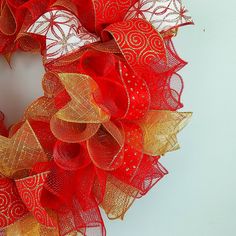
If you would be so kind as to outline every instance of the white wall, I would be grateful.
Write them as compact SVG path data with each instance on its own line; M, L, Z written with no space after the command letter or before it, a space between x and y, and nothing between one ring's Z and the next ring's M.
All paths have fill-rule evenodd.
M177 50L183 58L189 61L189 65L181 72L185 81L185 89L183 99L185 106L183 110L195 112L192 121L179 137L182 149L174 153L169 154L160 161L170 172L146 197L136 202L128 213L124 222L117 221L111 222L106 221L108 236L219 236L236 236L236 230L236 118L236 95L235 91L236 83L235 71L236 65L236 32L235 28L236 20L236 2L232 0L222 2L211 0L185 0L185 4L190 11L195 21L196 26L188 26L181 29L178 36L175 40ZM22 113L23 109L32 99L34 93L37 98L41 93L40 82L43 70L39 56L32 56L19 54L14 57L14 72L10 72L2 60L0 62L0 110L4 110L9 116L8 122L16 121ZM2 90L2 86L6 86L6 82L16 85ZM7 107L6 98L9 105Z
M10 67L6 61L1 55L0 60L0 111L4 112L6 116L6 122L8 125L12 124L16 122L21 118L26 107L36 98L42 96L43 92L41 84L42 79L44 72L44 68L42 62L41 56L37 54L37 55L26 53L15 53L12 59Z

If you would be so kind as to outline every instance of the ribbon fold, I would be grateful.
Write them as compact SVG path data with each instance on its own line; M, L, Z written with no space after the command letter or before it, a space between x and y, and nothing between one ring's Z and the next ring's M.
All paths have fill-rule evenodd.
M5 236L18 235L39 236L90 235L105 236L106 232L100 209L103 208L109 219L122 219L135 200L147 194L152 187L168 173L159 161L162 155L179 148L177 136L191 118L191 113L177 111L182 108L181 97L184 82L178 72L187 63L179 57L173 45L172 38L177 35L179 27L193 23L180 0L88 0L26 0L22 1L10 0L0 0L0 52L10 63L11 55L17 50L34 52L39 51L42 55L45 68L45 74L42 80L44 95L33 102L27 108L22 119L7 130L4 124L4 115L0 112L0 226Z

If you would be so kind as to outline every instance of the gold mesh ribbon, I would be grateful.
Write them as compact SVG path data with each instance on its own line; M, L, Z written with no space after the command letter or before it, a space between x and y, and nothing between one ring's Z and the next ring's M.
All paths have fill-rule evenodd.
M27 236L59 236L58 230L54 228L49 228L42 225L37 222L34 217L30 214L28 215L7 228L6 233L7 236L18 236L22 235Z
M163 155L167 152L173 151L178 149L179 145L177 139L177 133L181 131L186 125L192 114L193 113L184 112L162 111L153 110L148 112L148 113L143 119L139 121L139 125L140 125L143 131L144 137L144 153L154 156Z
M97 105L96 104L93 99L93 94L98 88L97 84L88 76L80 74L75 74L60 74L60 79L71 99L71 101L54 115L51 120L51 129L54 135L59 139L63 141L72 143L77 142L81 142L87 140L95 134L98 130L100 126L103 122L109 121L110 116Z
M107 180L106 186L106 190L104 198L102 204L101 202L101 207L103 208L109 219L119 219L117 218L123 219L125 214L131 206L136 198L137 198L139 191L133 187L128 185L114 177L110 175Z
M95 104L93 100L93 94L98 88L97 84L90 77L86 75L78 74L60 74L61 81L72 100L62 109L55 114L57 118L68 122L87 123L101 123L105 122L109 120L110 116Z
M24 171L31 169L34 164L40 162L47 161L47 157L33 130L27 120L21 127L11 138L7 138L0 135L0 171L2 175L12 178L17 176L19 178L24 177L25 173Z
M57 111L54 100L52 98L44 97L40 97L40 98L33 102L26 110L24 116L25 119L30 119L44 121L50 121L51 118Z
M28 236L59 236L59 232L58 229L54 228L45 227L44 225L39 224L31 214L28 214L27 216L16 222L12 225L9 226L5 231L6 236L21 236L19 235ZM77 234L76 232L72 232L72 233L67 234L67 236L77 236Z

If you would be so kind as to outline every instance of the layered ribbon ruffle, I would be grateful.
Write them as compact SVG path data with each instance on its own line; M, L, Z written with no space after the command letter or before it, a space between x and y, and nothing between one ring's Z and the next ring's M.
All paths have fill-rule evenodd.
M88 235L105 236L106 232L100 209L101 207L110 219L122 219L134 200L143 196L163 177L167 174L167 170L159 163L160 157L179 148L177 135L188 122L192 113L176 111L182 107L181 98L184 83L178 72L186 63L176 53L172 41L179 27L193 23L180 0L131 0L127 1L117 0L51 0L43 1L31 0L27 1L0 0L0 52L10 63L10 57L16 50L31 51L39 51L42 55L46 73L42 81L44 95L33 102L26 110L22 119L7 130L4 125L4 115L0 113L0 226L5 235L26 235L30 236L45 235Z

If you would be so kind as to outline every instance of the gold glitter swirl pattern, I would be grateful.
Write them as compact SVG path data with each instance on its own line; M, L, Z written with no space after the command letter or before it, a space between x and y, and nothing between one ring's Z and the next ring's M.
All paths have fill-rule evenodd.
M52 227L56 226L54 221L50 217L46 211L41 205L41 197L44 184L47 178L48 172L44 172L46 173L43 173L25 178L24 179L16 180L16 185L20 196L24 203L28 209L35 217L38 222L48 227Z
M3 228L13 223L17 220L18 220L28 213L28 211L26 207L20 198L15 184L13 180L5 178L1 178L0 181L0 227Z
M152 28L152 26L147 22L141 19L135 19L126 21L116 23L107 27L102 35L106 40L108 32L113 36L121 51L129 64L135 71L139 71L141 73L140 76L147 76L148 69L152 60L166 60L165 55L165 48L163 40L160 34ZM141 29L142 28L146 29L144 33Z

